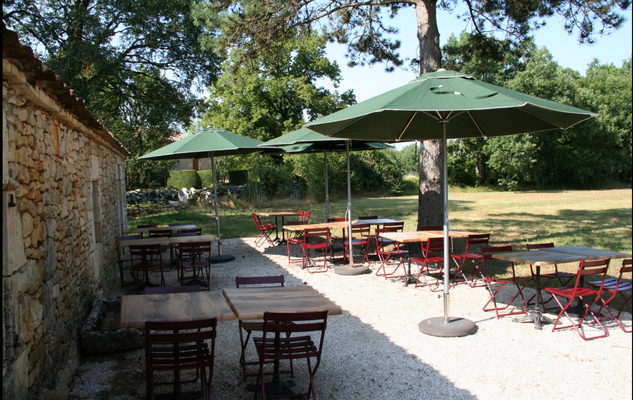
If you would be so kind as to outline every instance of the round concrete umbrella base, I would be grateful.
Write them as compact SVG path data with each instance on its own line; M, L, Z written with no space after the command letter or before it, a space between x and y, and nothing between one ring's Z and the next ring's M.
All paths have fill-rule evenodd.
M235 258L235 256L231 255L222 255L220 256L211 256L211 263L214 264L220 263L233 261Z
M420 331L428 335L440 337L457 337L466 336L475 333L477 326L472 321L462 318L450 318L448 323L444 322L444 317L435 317L423 320L417 325Z
M358 275L368 273L371 271L368 267L364 266L352 267L346 266L344 267L338 267L334 268L334 272L340 275Z

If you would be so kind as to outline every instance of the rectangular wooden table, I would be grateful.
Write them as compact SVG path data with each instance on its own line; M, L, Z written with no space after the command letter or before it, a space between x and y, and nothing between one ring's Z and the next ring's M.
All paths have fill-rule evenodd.
M236 316L220 291L211 291L207 292L198 292L142 295L126 295L121 298L121 312L120 323L121 327L144 326L146 321L184 321L215 317L220 321L234 320Z
M562 253L567 254L581 256L586 260L614 259L625 258L631 257L631 254L624 253L581 246L570 246L566 247L560 247L542 248L543 251Z
M165 231L176 231L192 229L198 229L197 225L193 224L186 224L188 225L165 226L152 227L142 228L137 228L125 231L126 234L133 233L141 233L146 236L150 230Z

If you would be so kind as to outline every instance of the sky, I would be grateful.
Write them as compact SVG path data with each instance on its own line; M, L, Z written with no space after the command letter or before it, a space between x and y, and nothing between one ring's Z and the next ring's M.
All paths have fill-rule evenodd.
M554 17L548 20L548 25L533 33L537 47L546 47L553 56L554 61L564 68L570 68L584 75L588 65L595 57L603 64L612 63L617 66L621 66L623 61L632 55L632 33L631 12L630 8L625 14L627 20L621 29L608 36L598 37L594 45L580 44L577 39L577 34L568 35L563 28L563 19ZM348 67L345 57L345 46L334 44L328 44L327 57L339 64L343 78L337 90L341 93L353 88L358 103L374 96L403 85L414 79L419 74L410 70L397 70L391 73L384 71L384 65ZM400 10L398 17L384 24L397 27L401 30L397 36L402 42L400 55L405 58L418 57L415 8ZM467 23L459 20L455 15L442 11L438 11L438 25L440 32L440 45L443 46L452 33L456 36L468 27ZM400 149L409 143L400 143L395 146ZM323 83L324 87L332 89L331 85Z

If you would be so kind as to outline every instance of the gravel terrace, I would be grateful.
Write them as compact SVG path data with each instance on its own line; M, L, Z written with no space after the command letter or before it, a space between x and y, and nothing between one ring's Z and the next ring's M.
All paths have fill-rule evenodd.
M551 325L545 325L543 331L535 330L534 325L513 322L511 316L496 320L494 313L481 311L488 297L486 288L471 288L461 283L451 290L450 315L469 319L477 323L478 331L473 335L457 338L442 338L425 335L418 330L418 323L424 318L443 316L443 299L426 288L405 287L402 279L385 279L374 274L379 265L371 264L372 274L350 276L338 275L331 270L326 273L310 274L300 268L299 264L288 265L285 246L255 248L253 238L223 240L223 253L237 256L235 261L212 266L212 291L234 286L234 276L285 275L287 286L310 285L343 308L343 315L330 315L321 365L315 378L320 399L353 400L364 399L396 400L411 399L588 399L630 399L632 395L632 339L612 322L607 323L609 336L586 342L572 329L551 333ZM70 399L145 399L144 349L120 353L84 356L70 386ZM247 383L243 383L239 363L239 342L237 321L219 322L212 390L212 399L251 399L254 394L246 389ZM131 294L131 287L122 289L117 281L109 296ZM298 370L294 382L298 390L303 390L304 375ZM175 270L166 275L168 285L177 285ZM299 255L298 245L293 254Z

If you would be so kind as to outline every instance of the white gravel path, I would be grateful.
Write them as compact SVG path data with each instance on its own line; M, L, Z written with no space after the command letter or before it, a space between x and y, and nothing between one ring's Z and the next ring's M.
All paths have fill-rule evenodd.
M534 325L513 322L511 317L496 319L493 312L483 312L481 308L487 299L487 289L458 285L451 291L450 315L469 319L477 324L478 330L474 335L457 338L441 338L421 334L417 325L422 319L443 316L443 299L425 288L405 287L401 279L386 280L373 274L377 267L372 265L372 274L352 276L337 275L333 272L310 274L300 268L299 264L288 265L285 246L256 249L252 238L223 240L223 253L237 256L235 261L212 266L212 291L234 286L234 276L286 275L286 286L308 284L344 309L343 315L333 315L329 317L322 363L317 374L317 387L320 399L378 399L382 400L419 399L615 399L632 399L632 335L624 333L613 323L607 323L608 337L584 342L573 329L551 333L551 325L545 325L542 331L534 329ZM129 399L144 398L145 389L143 349L112 355L91 356L84 359L71 385L70 399ZM219 322L212 395L214 399L247 399L253 396L242 381L239 365L239 344L237 321ZM112 290L111 296L127 294L117 286ZM168 283L175 284L175 272L169 272ZM298 389L305 383L298 375L295 380Z

